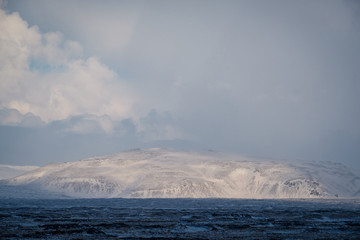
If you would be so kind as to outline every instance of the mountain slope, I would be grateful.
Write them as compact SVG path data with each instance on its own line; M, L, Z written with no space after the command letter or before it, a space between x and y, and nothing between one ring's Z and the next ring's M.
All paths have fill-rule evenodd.
M0 164L0 180L2 179L6 179L15 177L23 174L27 172L35 169L39 167L35 166L16 166Z
M212 152L197 153L155 148L156 149L137 150L129 151L110 156L98 157L72 162L51 164L11 179L2 181L2 185L12 189L24 188L35 193L41 190L43 196L46 192L60 196L87 198L113 197L172 198L182 197L188 198L292 198L331 197L337 196L346 197L359 196L360 182L360 176L342 165L333 163L291 163L246 158L241 156Z

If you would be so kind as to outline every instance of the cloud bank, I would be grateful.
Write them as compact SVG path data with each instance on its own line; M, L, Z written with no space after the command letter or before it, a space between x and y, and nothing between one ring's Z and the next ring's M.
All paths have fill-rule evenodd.
M1 52L0 59L0 76L1 80L0 93L0 108L14 109L23 114L30 113L40 117L45 122L64 119L77 115L86 113L98 115L110 115L116 119L131 116L131 106L136 101L136 97L131 91L130 87L126 86L116 73L103 64L96 57L82 58L82 46L77 42L65 40L60 32L50 32L42 34L37 26L30 26L16 13L7 14L4 10L0 10L0 28L2 33L0 39Z

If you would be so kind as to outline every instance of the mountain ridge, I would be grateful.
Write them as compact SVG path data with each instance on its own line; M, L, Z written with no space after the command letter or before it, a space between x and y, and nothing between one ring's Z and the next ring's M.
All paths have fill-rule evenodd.
M55 163L41 167L17 177L1 181L0 196L1 198L1 188L6 189L11 196L11 189L26 189L26 196L39 193L39 198L46 197L47 193L52 196L76 198L224 198L319 198L346 197L358 197L360 193L360 177L356 172L341 164L333 163L313 163L295 162L287 163L283 161L256 159L233 154L210 151L200 152L158 148L137 149L106 156L94 157L73 162Z

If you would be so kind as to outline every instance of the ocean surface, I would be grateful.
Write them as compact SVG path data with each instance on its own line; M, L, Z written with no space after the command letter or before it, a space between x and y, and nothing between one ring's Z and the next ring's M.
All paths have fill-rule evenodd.
M273 200L229 199L68 199L56 200L0 199L0 239L360 239L360 199L315 199Z

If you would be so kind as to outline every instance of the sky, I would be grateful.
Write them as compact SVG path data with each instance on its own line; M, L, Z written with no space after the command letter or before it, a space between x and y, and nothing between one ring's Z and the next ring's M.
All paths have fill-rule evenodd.
M197 150L210 149L269 159L287 159L297 161L335 161L360 169L360 2L350 0L256 1L220 1L202 0L168 1L62 0L1 0L0 17L0 164L42 165L52 162L72 161L96 155L110 154L133 148L162 147Z

